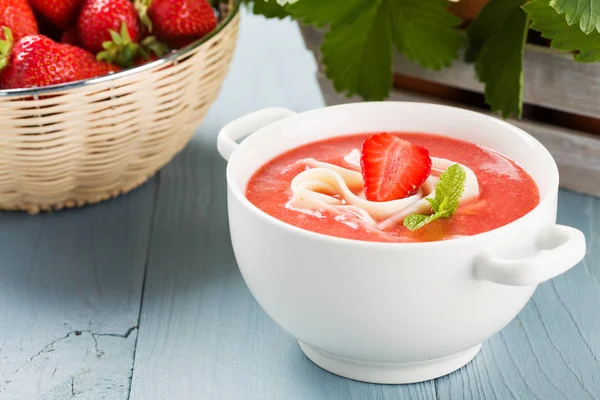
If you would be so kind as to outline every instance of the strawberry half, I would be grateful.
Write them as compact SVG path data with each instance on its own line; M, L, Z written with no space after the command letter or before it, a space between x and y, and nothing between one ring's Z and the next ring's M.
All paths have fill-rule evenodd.
M379 133L369 137L362 143L361 164L365 190L365 195L368 200L378 202L389 201L404 198L415 193L430 175L432 162L427 149L413 144L394 135L386 133Z

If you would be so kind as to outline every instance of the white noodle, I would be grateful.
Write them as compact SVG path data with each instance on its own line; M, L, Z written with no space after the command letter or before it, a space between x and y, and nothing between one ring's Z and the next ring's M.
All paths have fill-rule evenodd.
M381 202L368 201L364 196L363 176L360 172L310 158L297 161L307 166L306 170L295 176L291 183L292 197L287 204L287 208L319 216L323 210L330 212L338 216L337 219L353 227L357 224L345 218L339 218L341 214L349 214L354 216L358 221L378 230L385 230L402 221L406 216L414 213L431 214L432 210L425 198L432 198L436 195L434 189L439 178L431 174L415 194L403 199ZM470 168L460 164L464 168L466 175L465 189L460 202L466 201L479 195L479 186L476 176ZM456 162L450 160L432 157L432 168L438 175ZM347 163L360 168L360 152L356 148L343 158Z

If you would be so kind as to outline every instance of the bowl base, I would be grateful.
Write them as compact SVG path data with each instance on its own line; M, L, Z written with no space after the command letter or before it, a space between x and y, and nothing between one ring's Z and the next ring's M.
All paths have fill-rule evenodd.
M464 366L474 358L481 349L481 344L456 354L440 358L425 361L406 363L383 363L353 360L332 355L316 349L304 343L299 341L300 347L305 355L314 363L325 370L337 375L359 381L382 384L407 384L425 381L446 375Z

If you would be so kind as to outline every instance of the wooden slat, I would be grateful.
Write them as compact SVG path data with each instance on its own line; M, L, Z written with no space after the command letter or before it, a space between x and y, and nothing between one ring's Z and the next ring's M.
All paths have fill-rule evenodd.
M156 183L152 181L141 188L116 200L82 209L32 216L19 213L0 213L0 242L2 246L0 261L0 400L33 400L96 399L127 400L129 393L142 287Z
M575 63L570 55L535 45L527 45L524 60L524 101L527 103L596 118L600 115L600 63ZM401 74L421 78L450 86L483 93L483 86L476 78L473 66L464 62L460 59L454 61L452 67L437 71L422 69L419 65L396 52L394 59L394 71ZM312 50L320 57L319 49L323 38L323 32L314 28L303 26L302 31L307 47Z
M551 152L556 161L559 168L561 179L561 187L583 193L600 196L600 139L580 132L543 124L531 122L526 120L508 119L509 122L521 128L535 137ZM362 101L357 96L349 98L336 92L331 83L322 73L318 73L318 80L325 99L326 104L331 105ZM394 90L389 99L393 101L411 101L444 104L467 108L457 104L426 96L402 91ZM489 115L496 116L481 110L475 110Z

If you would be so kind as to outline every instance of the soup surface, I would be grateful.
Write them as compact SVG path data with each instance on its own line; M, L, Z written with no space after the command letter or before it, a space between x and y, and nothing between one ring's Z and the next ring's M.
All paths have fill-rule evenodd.
M292 182L300 173L317 168L335 171L324 175L359 176L354 171L361 173L360 154L363 143L371 134L361 134L338 137L310 143L281 154L261 167L251 178L246 189L246 195L250 202L263 211L280 220L304 229L328 235L366 241L408 242L444 240L485 232L505 225L521 217L533 209L539 202L539 191L533 179L516 163L495 151L468 142L430 134L394 133L398 137L428 150L433 162L431 177L433 183L443 170L436 171L436 158L439 165L459 164L476 177L474 184L478 191L465 191L464 196L451 218L439 218L412 232L402 222L413 205L405 209L381 212L369 210L366 200L352 200L330 183L319 181L319 174L309 182L311 201L307 201L298 189L293 188ZM366 197L360 183L347 178L346 182L355 199ZM415 201L424 197L431 192L432 185L426 189L427 181L415 196ZM385 207L384 203L376 203L377 207ZM406 203L418 204L407 198Z

